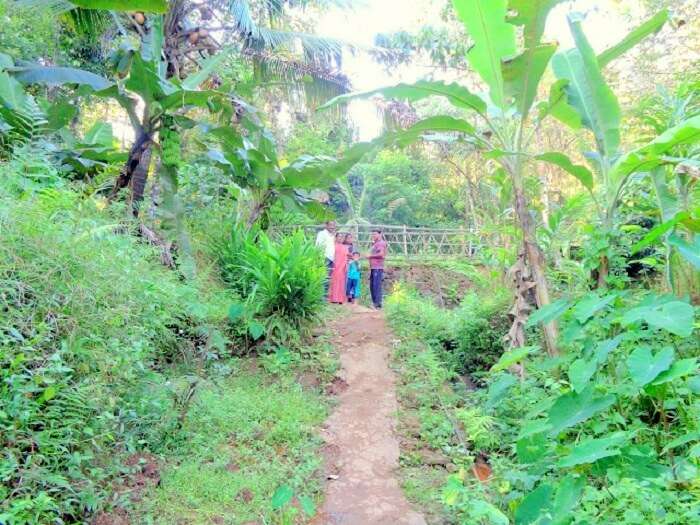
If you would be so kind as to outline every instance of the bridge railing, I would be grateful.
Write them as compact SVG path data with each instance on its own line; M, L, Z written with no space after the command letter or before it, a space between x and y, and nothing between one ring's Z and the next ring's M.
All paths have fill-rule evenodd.
M367 250L371 244L371 232L377 229L381 230L391 255L409 257L442 256L460 256L469 257L475 255L480 247L480 242L476 233L464 228L442 228L410 227L402 225L384 225L380 224L360 225L338 225L338 231L352 234L355 246L362 250ZM272 227L271 234L276 235L290 233L302 229L312 238L325 226L321 225L285 225Z

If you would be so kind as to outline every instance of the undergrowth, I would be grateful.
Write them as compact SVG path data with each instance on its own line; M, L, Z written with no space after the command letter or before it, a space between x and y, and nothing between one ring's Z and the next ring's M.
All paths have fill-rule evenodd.
M397 292L388 301L387 312L401 342L395 355L401 371L404 432L406 417L418 417L419 431L408 432L408 445L402 452L405 485L409 496L425 505L437 522L504 525L555 524L700 524L699 473L700 444L698 398L700 387L697 360L698 340L694 330L694 307L683 300L642 291L587 293L571 302L563 299L533 317L532 323L561 315L563 356L549 359L536 344L502 354L495 364L481 370L486 388L468 390L458 379L454 362L444 351L442 330L450 327L435 321L445 317L411 293ZM450 458L444 467L430 465L410 450L427 446ZM524 377L517 375L516 363L524 367Z
M279 356L267 359L262 368L251 368L249 360L237 360L231 363L235 373L216 384L208 384L201 389L183 425L183 438L173 445L167 455L168 461L161 470L160 484L149 492L138 512L138 523L167 524L185 522L190 524L294 523L304 514L289 502L279 508L274 507L273 498L282 487L312 510L322 491L319 448L322 442L316 430L328 414L325 403L318 390L302 388L295 373L299 366L291 357L285 358Z
M165 466L153 516L168 516L162 523L174 523L177 511L202 517L209 514L222 447L240 459L241 477L255 475L254 498L243 505L252 520L262 512L269 515L293 512L288 509L269 511L270 490L287 483L312 495L317 488L309 480L317 462L311 430L326 414L317 394L303 392L290 375L291 368L333 369L334 361L326 352L309 352L295 330L312 323L322 303L314 294L321 280L303 283L306 273L294 281L315 303L298 304L298 296L287 297L269 289L262 280L277 281L277 268L255 266L246 303L256 316L238 315L239 295L221 281L205 250L196 244L200 260L198 276L187 281L161 264L159 252L132 234L137 229L117 203L106 208L104 200L67 187L22 188L6 181L0 188L0 446L0 522L8 525L85 523L111 512L132 512L139 491L134 491L134 469L145 457ZM242 372L246 360L230 360L246 351L251 341L269 341L260 362L266 372ZM294 238L280 247L267 243L259 249L279 261L285 249L311 258L308 246ZM181 481L200 470L202 501L180 499ZM281 337L260 316L285 320L286 346L272 344ZM303 322L279 304L308 308ZM174 497L180 505L165 512L159 505ZM246 470L245 461L258 462L259 471ZM172 456L183 464L173 469Z

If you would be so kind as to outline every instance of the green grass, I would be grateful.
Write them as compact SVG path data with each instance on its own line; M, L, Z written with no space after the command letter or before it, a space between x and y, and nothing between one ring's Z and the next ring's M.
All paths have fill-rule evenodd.
M327 416L327 407L319 392L301 388L294 374L288 374L275 377L261 370L252 370L247 366L217 385L206 385L197 396L184 424L185 439L177 445L161 472L161 485L148 494L140 511L140 522L159 524L187 523L192 524L218 523L239 524L251 521L273 522L279 516L272 510L271 499L276 489L283 484L291 486L297 495L303 495L318 499L322 486L319 471L321 461L318 450L322 443L316 429Z

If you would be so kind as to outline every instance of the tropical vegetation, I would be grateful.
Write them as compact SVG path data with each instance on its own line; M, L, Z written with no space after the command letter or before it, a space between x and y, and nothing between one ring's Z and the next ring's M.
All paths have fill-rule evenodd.
M323 445L320 428L332 405L330 393L340 362L322 325L338 313L324 302L326 267L311 234L315 224L334 218L345 232L379 224L426 231L460 231L473 249L456 256L389 258L392 285L385 314L393 331L400 403L401 477L404 492L431 524L700 524L700 302L700 88L698 7L694 1L624 0L597 3L600 10L624 20L629 31L605 47L589 13L559 0L423 0L425 13L436 14L416 28L378 34L371 49L318 34L319 19L365 9L340 0L0 0L0 484L0 523L11 525L92 523L308 523L323 500ZM372 63L398 82L357 92L343 62L353 56ZM354 108L368 99L382 132L364 142ZM401 81L411 66L429 72L414 82ZM561 45L550 37L555 25L567 34Z

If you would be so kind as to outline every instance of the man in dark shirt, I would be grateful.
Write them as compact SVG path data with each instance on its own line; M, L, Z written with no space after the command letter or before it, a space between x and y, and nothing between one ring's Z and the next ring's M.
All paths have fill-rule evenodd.
M384 269L384 262L387 251L387 243L383 239L381 230L373 230L371 236L373 243L368 257L370 264L370 289L372 302L375 308L380 309L382 306L382 285Z

